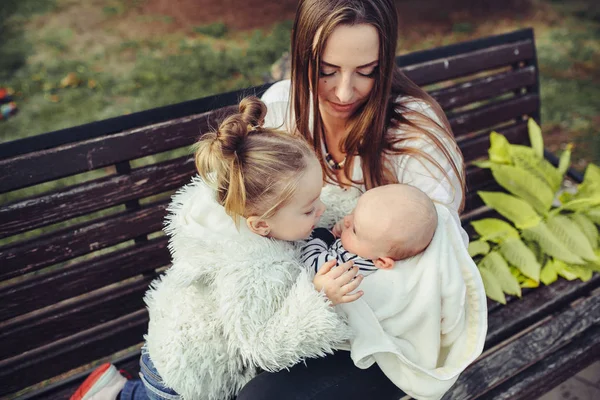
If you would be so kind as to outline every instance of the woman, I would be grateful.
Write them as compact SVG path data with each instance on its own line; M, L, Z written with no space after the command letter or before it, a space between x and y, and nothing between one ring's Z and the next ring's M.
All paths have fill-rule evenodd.
M416 186L437 202L447 206L459 228L466 246L469 238L460 225L459 214L463 205L465 185L463 162L446 117L438 104L404 75L395 65L398 25L396 11L393 0L300 0L292 36L292 62L291 81L282 81L272 86L262 97L268 108L266 126L284 126L286 130L302 134L316 151L322 166L325 183L321 197L327 208L319 226L331 227L337 220L350 213L362 191L389 183L399 182ZM285 371L261 374L248 383L238 396L238 400L257 399L329 399L338 397L348 399L398 399L403 393L389 381L377 366L362 371L354 366L348 352L340 351L323 358L308 360Z

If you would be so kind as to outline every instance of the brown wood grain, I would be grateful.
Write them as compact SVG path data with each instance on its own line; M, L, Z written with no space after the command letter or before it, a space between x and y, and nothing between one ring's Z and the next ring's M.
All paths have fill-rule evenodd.
M127 211L64 229L32 239L0 248L0 281L38 270L50 265L64 261L132 239L136 237L161 230L165 214L166 202L162 201L145 206L134 212Z
M0 206L0 239L6 237L66 220L120 204L125 202L176 189L187 183L194 172L194 163L192 157L183 157L176 159L145 167L134 169L129 174L111 176L76 185L31 198L27 198L11 204Z
M15 319L0 324L0 342L4 344L0 348L0 360L16 356L24 352L41 347L53 342L86 330L140 310L146 311L143 297L153 277L147 276L133 282L125 283L107 290L101 290L68 303L54 306L24 318Z
M514 91L518 89L530 87L536 83L536 71L534 66L527 66L527 67L500 73L462 83L442 89L429 92L438 102L443 109L447 112L455 108L464 106L479 101L491 99L497 96Z
M475 160L483 157L488 159L488 152L490 144L489 137L489 132L485 132L484 134L466 137L465 136L458 138L458 144L463 154L464 160L467 165ZM504 135L510 143L524 145L529 144L529 139L527 126L527 122L520 122L494 130Z
M526 61L534 59L534 44L530 39L518 42L494 46L488 48L415 65L401 67L404 73L418 85L427 85L484 71L512 65L521 61Z
M450 117L449 121L457 141L460 136L482 130L491 128L499 124L516 120L520 120L524 116L530 116L539 109L539 96L536 94L526 94L509 99L500 101L482 106L475 109L458 113Z
M556 282L548 286L542 284L522 299L512 302L509 306L499 308L488 320L488 333L486 339L486 348L494 346L518 332L550 315L576 299L584 296L600 286L600 275L595 274L592 279L586 282L580 281L567 281L561 278Z
M581 334L573 338L571 342L514 377L504 382L486 394L485 398L500 400L525 400L536 399L554 388L594 362L600 359L600 325L595 325Z
M236 109L237 106L215 110L210 112L177 119L163 123L134 129L116 134L69 144L50 149L6 159L0 161L0 193L6 192L96 169L110 165L185 146L192 144L204 133L218 125L218 121Z
M463 372L456 384L445 394L444 399L460 400L481 398L486 399L487 392L543 359L551 355L562 347L568 344L581 333L598 326L600 322L600 303L597 297L590 297L568 307L550 319L512 341L506 343L495 351L487 354L469 367Z
M139 244L72 265L48 273L31 276L27 279L11 285L7 285L0 288L0 322L9 319L103 287L143 273L152 273L154 269L167 265L170 261L170 255L167 249L167 237L159 237L142 244Z
M31 385L61 374L74 368L142 342L143 336L146 332L148 320L146 310L141 310L134 313L103 324L73 336L52 343L8 359L0 361L0 396L18 391Z
M79 386L89 375L93 370L93 368L71 375L63 380L36 390L27 393L19 397L22 400L47 399L68 399L76 391ZM122 369L135 378L137 377L140 369L139 362L140 350L129 351L125 356L114 358L111 362L120 370Z

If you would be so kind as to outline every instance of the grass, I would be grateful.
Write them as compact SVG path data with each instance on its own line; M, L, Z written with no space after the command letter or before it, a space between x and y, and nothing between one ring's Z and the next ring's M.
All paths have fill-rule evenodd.
M593 0L577 0L566 2L555 0L533 0L530 15L512 15L508 17L477 19L464 14L449 17L448 27L415 26L401 33L400 53L404 53L510 31L530 26L534 28L540 74L542 127L547 145L551 151L560 152L568 142L575 142L573 158L576 168L583 169L588 162L600 163L600 140L597 126L600 121L600 8Z
M109 6L101 6L103 2L94 1L98 9L87 9L72 0L57 0L53 12L43 15L31 12L15 12L9 17L11 30L21 37L19 51L4 46L0 47L0 59L11 50L14 61L3 69L0 85L10 88L19 107L19 116L0 123L0 142L8 141L125 114L259 84L263 82L271 66L289 46L290 22L281 22L267 28L250 32L229 32L225 24L217 23L195 28L192 32L168 33L158 39L150 32L143 34L133 34L123 26L123 21L129 19L140 26L159 26L160 30L171 24L170 19L134 17L119 1L108 2ZM87 33L86 25L73 23L69 18L74 14L82 14L82 20L92 20L99 26ZM16 27L25 24L26 31L19 31ZM32 47L33 51L26 56L25 49Z

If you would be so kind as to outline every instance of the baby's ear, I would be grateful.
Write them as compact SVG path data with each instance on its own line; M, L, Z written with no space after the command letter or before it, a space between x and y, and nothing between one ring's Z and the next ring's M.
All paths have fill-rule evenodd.
M266 237L270 232L270 228L268 223L264 220L257 216L249 216L246 220L249 229L256 234Z
M374 262L375 266L380 269L392 269L394 266L395 262L392 258L388 257L381 257L374 260Z

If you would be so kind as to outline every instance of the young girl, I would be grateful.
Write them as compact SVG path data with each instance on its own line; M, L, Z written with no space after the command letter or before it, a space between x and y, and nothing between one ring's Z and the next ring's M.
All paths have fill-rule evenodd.
M343 268L333 268L330 263L313 279L298 262L297 248L290 242L308 237L324 210L320 197L322 182L321 166L304 139L261 127L267 107L257 98L246 98L240 104L238 113L227 118L216 132L206 133L197 145L196 164L200 176L173 197L166 226L173 264L163 277L153 283L145 298L151 318L141 361L141 380L126 381L111 364L106 364L93 373L72 398L76 399L145 398L225 400L235 395L257 372L257 368L272 371L288 368L308 357L319 357L331 352L350 336L348 328L330 305L356 300L362 293L353 293L362 279L355 279L358 269L346 263Z

